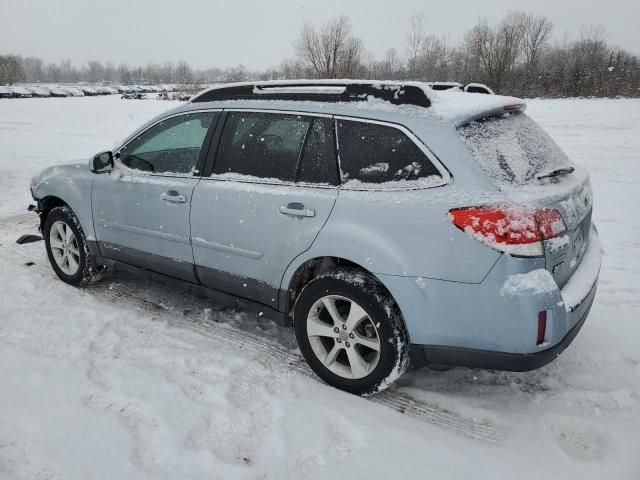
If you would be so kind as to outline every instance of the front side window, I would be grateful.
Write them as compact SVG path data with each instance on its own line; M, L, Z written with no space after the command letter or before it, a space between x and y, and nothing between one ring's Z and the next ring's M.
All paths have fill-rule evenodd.
M229 112L218 148L214 170L214 174L236 174L267 179L274 179L295 182L297 167L306 136L312 121L312 117L296 115L255 112Z
M389 126L357 121L338 120L338 140L342 181L347 186L357 187L362 185L390 183L399 187L423 187L441 181L441 176L439 172L421 149L406 135L399 129Z
M120 159L124 165L130 168L152 173L189 174L194 172L202 145L210 125L217 116L218 112L202 112L182 115L166 119L155 125L127 144L120 152Z

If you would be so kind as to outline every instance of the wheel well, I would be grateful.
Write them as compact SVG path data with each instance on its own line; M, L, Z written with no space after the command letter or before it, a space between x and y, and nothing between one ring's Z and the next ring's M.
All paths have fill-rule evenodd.
M52 209L61 206L68 206L64 201L57 197L53 196L48 196L43 199L39 202L40 204L39 214L40 218L40 229L43 233L46 220L48 215Z
M319 257L308 260L298 267L294 273L289 283L287 312L292 319L293 315L293 308L296 300L300 292L305 285L314 278L329 271L342 267L350 267L361 271L367 275L376 278L375 275L357 263L338 257L324 256L326 257ZM391 295L385 287L390 296Z

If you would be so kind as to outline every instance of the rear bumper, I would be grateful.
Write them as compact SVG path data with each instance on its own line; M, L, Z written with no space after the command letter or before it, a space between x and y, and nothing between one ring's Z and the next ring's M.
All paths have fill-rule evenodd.
M582 303L584 310L577 322L559 343L550 348L534 353L513 353L467 348L427 345L412 345L412 358L420 364L445 365L463 366L477 368L520 372L533 370L548 364L557 358L572 342L584 324L588 315L596 293L597 282Z
M552 361L566 348L577 334L587 317L596 292L601 259L601 249L597 233L594 228L590 235L586 253L574 276L561 290L549 275L549 282L538 288L538 284L516 291L505 290L504 285L508 279L535 271L544 271L544 260L519 258L503 255L482 282L474 284L422 278L379 276L400 307L413 349L414 360L438 364L462 365L502 370L523 371L534 369ZM546 311L546 328L543 344L537 344L538 314Z

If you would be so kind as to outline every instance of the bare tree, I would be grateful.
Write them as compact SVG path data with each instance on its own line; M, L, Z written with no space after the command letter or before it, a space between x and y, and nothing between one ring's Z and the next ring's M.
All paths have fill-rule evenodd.
M87 66L87 78L89 82L94 83L104 80L104 68L102 64L96 61L90 61Z
M125 83L123 84L128 84L132 83L132 77L131 68L126 64L121 64L118 68L119 78L120 76L120 82Z
M468 45L469 52L477 58L484 74L491 85L498 91L503 91L503 87L508 87L507 83L521 51L523 29L520 16L516 14L510 14L495 28L490 27L485 21L481 21L467 34L466 41Z
M524 57L525 79L525 86L523 90L524 95L530 94L532 87L532 79L536 78L538 74L538 69L539 59L541 51L549 41L553 27L552 22L546 17L542 16L536 17L531 14L522 14L521 20L522 22L522 52Z
M0 57L0 85L10 84L25 81L25 73L22 65L21 58L14 55L4 55Z
M175 76L177 81L182 84L188 84L192 83L193 79L193 73L191 69L188 64L184 61L180 61L176 66L175 71Z
M409 74L415 77L418 73L418 64L420 55L426 41L427 37L425 30L427 19L426 15L422 12L416 12L414 11L410 18L409 32L407 36L408 64Z
M25 78L27 82L36 83L41 82L45 80L45 73L43 67L43 63L41 59L36 57L26 57L23 61L23 69L25 74Z
M299 37L294 44L298 57L302 60L315 76L322 78L337 78L351 76L361 66L362 50L362 42L352 35L350 22L347 17L341 16L328 21L321 26L319 30L306 22L303 26Z

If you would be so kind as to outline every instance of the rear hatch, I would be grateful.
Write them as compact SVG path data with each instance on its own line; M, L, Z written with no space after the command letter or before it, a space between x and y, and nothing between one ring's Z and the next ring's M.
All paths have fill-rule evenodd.
M556 237L544 241L544 253L547 269L561 288L578 267L586 250L591 222L592 196L588 174L585 170L571 163L559 146L529 117L520 111L516 111L473 120L458 127L458 133L484 171L488 173L501 192L505 193L509 203L527 207L555 209L560 213L566 226L566 232Z

